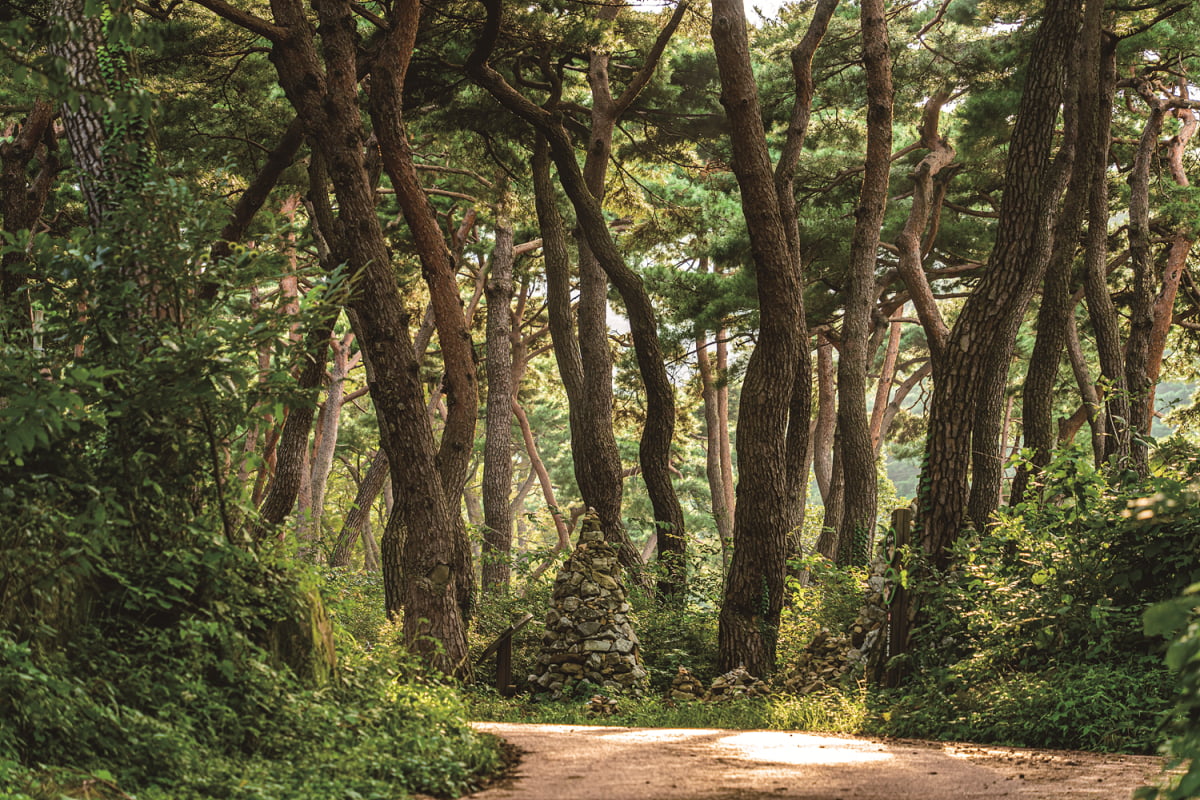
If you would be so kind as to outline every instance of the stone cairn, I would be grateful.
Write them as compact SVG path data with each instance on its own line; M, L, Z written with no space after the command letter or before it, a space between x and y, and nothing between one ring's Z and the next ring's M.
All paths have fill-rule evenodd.
M705 698L705 688L701 681L694 676L686 667L679 666L676 675L673 679L669 693L669 697L674 700L689 701L699 701Z
M716 702L745 697L761 697L769 694L769 689L763 681L751 675L744 666L740 666L715 679L711 685L705 699L709 701Z
M770 693L767 685L761 680L749 674L745 667L741 666L715 679L707 690L701 681L684 667L680 666L668 693L669 699L681 701L719 702L744 697L763 697Z
M535 692L544 691L560 696L585 680L603 689L640 694L646 685L647 673L640 664L638 641L628 618L631 608L621 581L616 550L603 540L598 515L590 510L583 520L579 543L558 574L552 591L551 608L546 617L541 654L528 680Z
M784 691L797 694L806 694L836 685L842 677L860 665L876 663L883 655L882 640L888 613L885 597L885 577L889 563L881 554L873 561L865 598L854 622L846 633L835 634L823 628L788 669L781 680Z

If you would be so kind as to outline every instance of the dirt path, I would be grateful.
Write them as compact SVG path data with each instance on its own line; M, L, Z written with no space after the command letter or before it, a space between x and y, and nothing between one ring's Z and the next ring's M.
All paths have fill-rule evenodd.
M965 800L969 798L1021 798L1025 800L1128 800L1134 790L1156 774L1162 762L1154 757L1035 750L903 740L877 740L818 734L766 731L640 729L613 727L479 723L478 729L504 737L524 753L513 775L472 796L472 800L755 800L781 797L790 800Z

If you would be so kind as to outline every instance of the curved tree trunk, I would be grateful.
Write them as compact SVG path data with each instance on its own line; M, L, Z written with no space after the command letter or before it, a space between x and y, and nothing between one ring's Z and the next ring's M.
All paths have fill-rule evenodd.
M301 537L313 541L320 539L326 491L336 449L340 427L341 408L343 403L345 383L350 371L357 362L357 357L351 358L350 351L353 334L347 334L340 338L332 336L329 344L333 355L333 367L329 374L325 401L321 407L317 424L319 435L315 437L315 445L311 463L310 491L311 495L308 517L301 521ZM310 554L315 555L315 549L309 544Z
M352 551L356 542L369 527L372 506L387 479L389 467L385 451L379 450L372 458L367 472L359 486L353 503L346 515L329 560L329 566L342 568L350 565ZM368 549L364 538L364 552Z
M1018 467L1010 491L1010 504L1024 501L1029 482L1049 461L1058 438L1053 418L1055 402L1054 391L1068 336L1068 327L1076 302L1072 295L1072 269L1078 249L1079 234L1087 206L1086 202L1098 141L1082 134L1080 121L1084 121L1090 127L1094 123L1098 100L1096 84L1081 71L1078 92L1078 110L1071 131L1075 139L1076 155L1060 218L1055 228L1051 259L1046 271L1036 325L1037 333L1022 391L1022 424L1025 447L1032 451L1028 461Z
M875 271L880 234L887 202L892 140L892 81L887 28L883 0L861 0L861 25L867 88L867 142L864 174L851 246L838 371L838 421L841 432L842 465L845 482L845 497L839 537L847 547L847 559L838 559L857 566L866 564L875 525L878 480L866 401L868 368L872 355L868 350L873 324Z
M612 238L601 208L602 191L613 126L647 84L662 52L688 5L681 2L657 39L640 70L618 99L611 98L607 74L607 55L597 50L589 61L589 80L593 95L593 122L584 169L579 168L572 140L555 115L518 94L487 61L499 31L503 11L498 0L485 0L489 18L476 48L467 63L468 73L509 111L528 122L544 136L559 173L559 179L576 212L577 223L582 233L581 276L585 280L589 250L624 300L637 360L646 393L646 416L639 451L644 477L654 510L657 530L675 537L670 544L682 545L684 538L683 515L671 481L670 452L675 422L674 391L667 375L658 336L656 315L640 277L629 268ZM682 585L678 564L668 568L668 588ZM583 347L587 339L581 330L580 343Z
M556 360L570 408L569 420L575 475L584 503L598 512L606 540L618 547L618 559L640 584L645 580L642 560L621 523L622 482L620 461L612 426L610 373L605 374L602 384L595 393L588 390L591 384L586 378L582 344L576 336L571 313L569 257L565 227L555 204L555 189L550 177L549 145L540 136L531 163L547 281L547 311ZM584 328L589 309L580 307L580 327ZM602 363L610 363L605 337ZM599 359L601 354L588 351L589 358Z
M388 614L403 614L406 644L438 670L468 678L472 672L467 657L460 587L470 588L471 574L463 569L461 553L466 533L456 509L452 512L440 474L404 306L392 273L389 249L377 216L364 152L358 89L356 24L345 0L314 0L319 25L320 47L304 6L297 0L272 2L273 24L218 3L209 3L213 10L272 42L272 58L285 94L307 124L310 140L327 165L337 200L337 224L323 226L335 260L346 264L356 290L350 297L352 319L369 371L371 393L379 419L382 442L388 454L396 496L396 512L392 516L381 547ZM393 8L387 55L392 60L379 75L379 91L398 93L415 40L419 5L406 3ZM404 536L405 530L419 531L419 535Z
M743 663L752 674L763 675L774 669L778 622L783 600L789 534L799 524L797 490L804 461L808 431L809 359L796 219L791 199L791 176L805 127L811 94L804 92L811 56L824 31L821 14L832 13L832 3L821 3L803 42L793 54L793 69L798 89L791 130L777 172L771 168L754 75L751 66L744 8L739 0L715 0L711 30L721 83L721 100L729 123L735 176L741 189L743 214L748 227L755 266L761 322L758 341L748 363L741 396L737 444L739 469L733 555L720 616L719 663L726 670Z
M309 333L304 344L304 365L297 379L297 389L309 396L309 401L289 409L276 448L276 469L251 532L251 539L257 541L269 533L273 527L283 522L292 511L301 492L308 463L309 436L312 428L318 391L324 380L334 318L330 316L318 323Z
M1059 194L1065 181L1051 158L1059 107L1064 94L1069 58L1076 41L1080 12L1077 0L1050 0L1035 39L1029 70L1009 148L1003 202L989 270L965 304L934 367L935 384L919 510L923 548L936 568L948 565L949 549L960 533L967 511L973 450L995 452L999 442L985 440L993 431L979 413L1000 408L995 401L1002 393L1018 325L1046 266L1046 257Z

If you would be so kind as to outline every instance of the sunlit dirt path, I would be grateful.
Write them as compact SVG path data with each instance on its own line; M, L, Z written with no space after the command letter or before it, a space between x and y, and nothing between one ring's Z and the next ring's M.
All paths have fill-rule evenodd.
M1025 800L1127 800L1138 786L1157 775L1162 760L1152 757L1035 750L903 740L879 740L797 732L670 729L480 723L475 727L502 737L524 752L521 761L509 777L470 797L475 800L755 800L759 798L789 798L795 800L961 800L965 798L1021 798Z

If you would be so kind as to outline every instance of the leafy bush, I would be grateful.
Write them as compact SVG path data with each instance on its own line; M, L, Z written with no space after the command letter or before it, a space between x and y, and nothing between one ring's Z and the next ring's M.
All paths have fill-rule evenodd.
M814 553L796 561L792 566L794 574L806 576L805 581L793 576L788 578L789 596L782 613L778 646L778 661L782 666L791 663L822 629L838 632L849 630L864 602L866 573L863 569L854 567L839 567L819 554Z
M332 619L350 636L359 647L370 650L378 643L387 623L385 609L382 573L348 569L339 569L326 574L323 591Z
M993 666L964 660L918 678L899 692L888 692L875 699L875 719L870 728L888 735L1021 746L1152 753L1160 739L1157 728L1170 696L1170 675L1143 659L1123 665L1074 664L1037 672L997 671Z
M1069 450L1059 453L1041 476L1035 497L1001 512L995 525L982 533L968 533L957 544L949 572L936 575L917 563L911 573L925 576L918 588L926 605L916 644L905 662L914 678L897 694L886 695L897 704L890 715L880 709L883 730L900 735L957 738L1024 745L1149 751L1156 741L1155 726L1170 703L1170 678L1154 656L1158 644L1144 634L1140 618L1149 605L1170 596L1200 576L1200 524L1193 513L1146 514L1144 496L1153 495L1159 504L1183 510L1187 475L1161 468L1147 483L1110 483L1081 451Z

